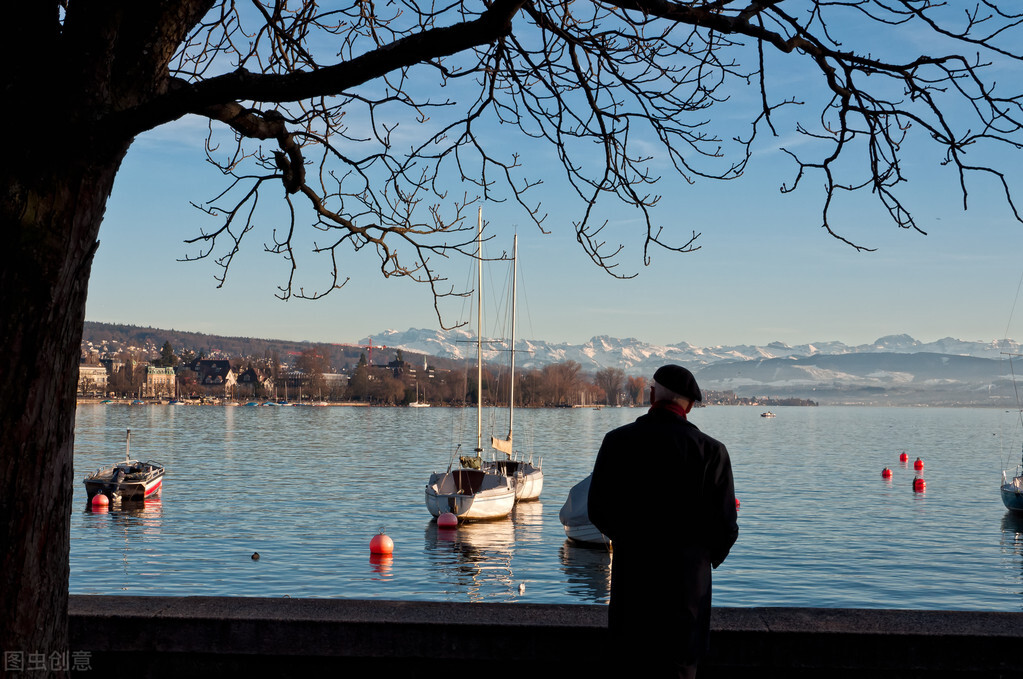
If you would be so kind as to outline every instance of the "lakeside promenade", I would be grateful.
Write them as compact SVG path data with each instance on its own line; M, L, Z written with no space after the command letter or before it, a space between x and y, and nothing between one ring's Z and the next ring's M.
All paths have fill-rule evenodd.
M319 676L433 677L450 674L484 676L488 679L599 676L607 674L606 606L221 597L70 596L70 650L87 653L91 670L145 677L196 676ZM910 677L1023 678L1023 613L797 608L717 608L713 611L711 653L699 669L701 679L848 677L879 679Z

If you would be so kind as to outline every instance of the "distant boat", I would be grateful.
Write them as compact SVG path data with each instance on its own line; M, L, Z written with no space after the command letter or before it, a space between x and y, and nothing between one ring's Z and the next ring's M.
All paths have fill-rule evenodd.
M777 416L773 413L773 412L767 411L760 414L761 418L773 418Z
M111 500L143 500L157 494L161 489L165 469L163 465L150 461L144 463L130 458L130 428L126 434L125 460L102 469L85 477L84 482L89 502L97 494L104 494Z
M416 401L408 403L408 407L419 408L423 408L430 407L432 404L425 402L421 402L419 399L419 394L418 379L416 382Z
M482 289L482 215L480 210L478 217L477 250L477 404L477 422L475 456L459 456L460 468L452 470L450 463L446 472L432 473L425 489L426 507L434 517L450 512L461 520L480 520L506 518L514 507L516 497L514 485L509 477L493 469L484 469L482 457Z

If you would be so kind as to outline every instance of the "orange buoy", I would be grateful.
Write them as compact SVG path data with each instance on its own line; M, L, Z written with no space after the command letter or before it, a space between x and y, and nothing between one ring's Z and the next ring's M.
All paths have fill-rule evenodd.
M921 477L916 477L913 482L913 492L924 492L926 488L926 484L925 480Z
M393 553L393 543L392 539L381 531L370 540L370 550L372 554L389 555Z
M903 452L902 452L899 457L899 461L904 463L908 461L908 457L907 453Z
M882 470L881 474L882 478L888 479L892 478L892 472L890 468L886 467Z
M914 469L918 471L923 470L924 468L924 463L921 458L918 457L914 463Z
M109 500L105 494L101 493L98 493L92 497L90 502L93 507L105 507L109 505Z
M439 528L450 528L457 527L458 523L457 516L453 513L447 512L439 515L437 519L437 524Z

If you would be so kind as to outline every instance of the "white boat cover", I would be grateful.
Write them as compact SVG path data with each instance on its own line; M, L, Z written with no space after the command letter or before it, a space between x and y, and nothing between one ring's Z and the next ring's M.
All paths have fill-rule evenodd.
M563 525L572 526L581 526L590 524L587 506L587 498L592 476L588 475L585 479L573 486L569 492L568 497L559 514L559 518Z

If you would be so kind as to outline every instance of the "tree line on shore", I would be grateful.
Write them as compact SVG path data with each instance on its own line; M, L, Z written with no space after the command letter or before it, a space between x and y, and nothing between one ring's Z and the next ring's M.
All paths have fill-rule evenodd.
M444 368L426 363L417 367L405 361L401 349L396 351L394 360L384 364L371 364L363 352L355 364L331 365L329 352L313 347L282 360L278 351L268 349L263 356L236 356L227 360L235 376L249 375L248 381L232 380L231 386L204 384L198 363L206 357L189 349L175 352L168 339L157 356L124 350L102 360L109 370L104 394L130 397L144 392L156 397L175 396L204 399L243 398L274 400L311 400L334 402L362 402L377 405L404 405L414 401L459 406L477 402L476 366L470 364ZM563 407L579 405L633 406L646 404L647 377L627 375L621 368L609 367L586 374L579 363L569 360L536 368L516 371L515 402L517 407ZM510 386L508 367L484 363L482 374L482 402L488 405L507 405ZM732 391L704 391L704 403L720 405L817 405L813 401L736 396ZM148 366L173 368L175 384L149 390L145 388ZM88 393L95 387L82 377L79 392ZM82 356L85 363L99 363L99 356Z

